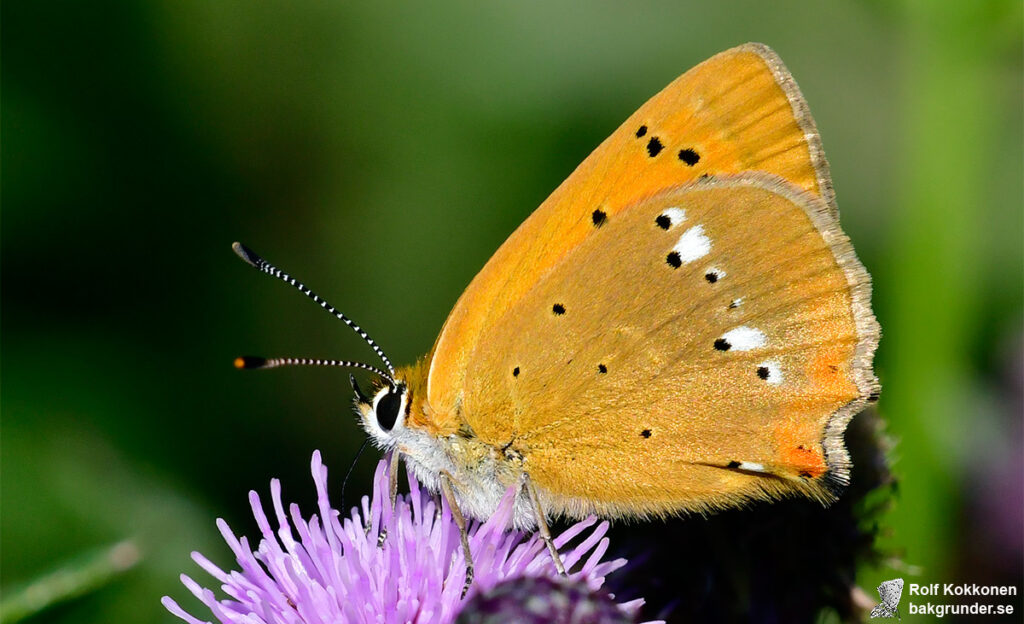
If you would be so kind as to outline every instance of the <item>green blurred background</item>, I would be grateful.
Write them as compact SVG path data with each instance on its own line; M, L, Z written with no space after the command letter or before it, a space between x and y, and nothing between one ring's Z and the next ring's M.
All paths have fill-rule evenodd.
M240 533L255 533L245 493L281 476L288 499L312 503L309 454L321 448L338 484L363 436L349 410L350 388L340 371L310 369L240 374L229 363L240 353L373 359L359 339L296 293L241 264L228 247L238 239L307 282L369 330L397 362L409 362L427 351L459 293L500 243L608 133L672 78L714 53L752 39L772 45L794 73L815 115L832 168L845 228L875 280L875 308L885 333L876 363L884 388L879 408L893 438L899 494L884 521L884 547L920 569L920 581L1022 582L1022 239L1022 19L1020 2L562 2L149 2L3 2L2 145L2 586L5 597L53 570L86 570L97 587L34 618L54 622L173 621L157 602L161 595L186 596L176 577L182 570L208 581L188 559L193 548L228 563L212 520L224 516ZM129 538L141 550L141 563L106 583L96 551ZM907 569L863 568L857 580L867 589ZM374 461L363 457L350 487L352 500L369 481Z

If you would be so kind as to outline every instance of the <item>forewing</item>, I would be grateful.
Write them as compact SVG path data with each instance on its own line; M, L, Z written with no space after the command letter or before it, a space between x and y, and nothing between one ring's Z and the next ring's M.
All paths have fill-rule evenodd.
M520 451L533 482L548 494L550 507L572 513L638 514L718 508L749 499L799 493L829 499L828 484L846 482L849 466L841 437L847 422L877 388L870 365L878 330L869 305L870 281L825 201L773 175L746 174L705 180L661 193L590 226L589 235L480 334L480 347L469 360L461 411L476 435L495 446Z
M892 579L894 580L884 581L879 585L878 590L881 599L883 603L891 608L896 608L901 598L904 582L902 579Z
M428 376L428 401L433 411L430 426L440 430L453 430L461 420L461 403L467 387L467 367L475 350L494 348L481 340L481 332L513 309L546 273L591 236L596 223L615 219L620 212L644 197L707 175L719 175L756 170L776 174L798 188L823 197L829 212L836 214L828 169L814 123L792 78L774 52L761 44L747 44L717 55L682 75L650 100L604 141L501 247L465 291L448 318L431 354Z

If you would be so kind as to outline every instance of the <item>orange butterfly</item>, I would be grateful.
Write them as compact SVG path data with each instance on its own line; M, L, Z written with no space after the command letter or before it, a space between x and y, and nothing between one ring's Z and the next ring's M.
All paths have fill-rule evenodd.
M799 494L828 503L848 480L849 460L842 437L849 419L879 392L871 363L880 332L870 307L870 279L839 226L831 180L817 130L794 80L775 53L761 44L746 44L715 56L682 75L629 118L509 237L459 298L430 353L418 363L396 370L364 331L301 284L236 243L234 248L245 261L294 285L359 332L383 359L386 370L355 362L242 358L239 367L263 369L292 363L357 366L375 372L382 381L368 397L352 381L363 426L377 445L405 459L422 484L447 496L457 520L489 517L507 487L520 487L513 520L519 528L538 527L561 570L546 523L553 516L649 517L692 511L707 512L749 501Z

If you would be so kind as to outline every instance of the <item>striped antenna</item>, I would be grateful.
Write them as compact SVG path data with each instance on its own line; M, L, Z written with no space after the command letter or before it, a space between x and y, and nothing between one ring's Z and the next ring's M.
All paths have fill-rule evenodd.
M359 362L339 360L316 359L306 358L266 358L255 356L243 356L235 359L234 366L239 369L254 370L268 369L286 366L311 366L344 367L363 369L374 373L389 381L394 386L395 382L392 376L377 367Z
M319 305L355 331L373 350L384 363L391 375L381 375L394 381L395 371L390 361L379 346L354 322L300 282L269 263L239 242L235 242L231 245L235 253L244 261L251 266L267 274L278 278L296 288Z

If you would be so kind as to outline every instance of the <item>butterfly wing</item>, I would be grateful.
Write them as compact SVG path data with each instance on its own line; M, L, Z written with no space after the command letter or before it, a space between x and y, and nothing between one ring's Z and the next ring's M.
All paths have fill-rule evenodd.
M539 280L517 304L481 334L482 347L470 359L462 408L468 423L483 441L518 452L535 484L549 494L549 508L573 514L634 515L724 507L752 498L774 497L796 492L827 500L829 485L847 480L848 461L841 437L847 422L876 388L870 364L879 331L869 307L870 282L828 207L820 198L771 175L753 173L705 180L657 194L610 218Z
M883 603L881 603L872 608L870 614L870 618L891 618L895 617L895 610Z
M904 585L903 579L892 579L894 580L885 581L880 584L877 589L881 599L884 604L893 609L897 608L901 598Z
M894 580L885 581L880 584L877 589L882 602L875 606L870 613L870 618L887 618L898 617L898 606L902 593L904 582L902 579L892 579Z
M594 151L547 200L506 241L468 287L449 316L429 358L427 394L433 413L431 422L420 424L442 432L457 428L470 358L481 343L479 333L515 306L541 276L590 235L596 222L613 217L633 203L658 191L705 176L756 170L777 174L799 188L822 196L833 215L836 211L828 168L813 119L794 81L775 52L760 44L747 44L721 53L688 71L647 102Z
M799 492L827 500L829 482L846 480L849 463L841 440L845 424L876 388L870 365L878 331L869 306L869 279L840 231L824 157L803 100L778 58L764 46L748 45L723 53L686 73L632 116L510 237L469 286L447 321L427 364L427 421L417 425L452 432L464 422L480 440L520 453L528 472L552 511L635 515L724 507L747 499ZM767 173L727 176L752 169Z

